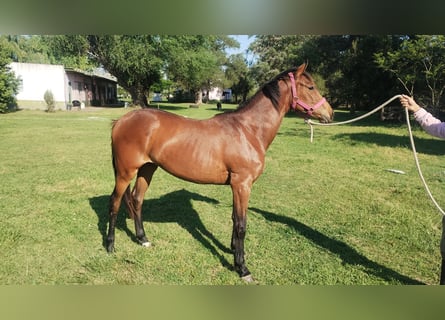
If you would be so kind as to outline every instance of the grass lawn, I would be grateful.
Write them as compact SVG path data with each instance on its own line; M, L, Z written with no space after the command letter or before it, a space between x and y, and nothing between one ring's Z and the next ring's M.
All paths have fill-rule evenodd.
M158 169L144 203L144 224L147 235L153 246L147 249L135 243L133 222L121 211L116 232L116 253L107 255L103 243L108 221L108 202L113 186L110 145L111 120L118 118L131 109L118 108L50 112L22 111L0 115L0 266L0 284L244 284L232 269L233 257L229 251L232 226L231 217L231 192L228 186L198 185L182 181ZM383 124L373 119L346 126L315 128L315 142L310 144L308 127L302 120L290 114L285 118L278 134L267 154L265 171L253 188L249 205L248 228L245 245L247 265L259 284L437 284L439 280L441 217L430 202L418 177L409 145L406 125ZM443 186L445 179L445 142L429 136L418 127L414 127L419 158L426 179L438 202L445 205ZM215 105L188 108L188 104L161 105L163 109L194 118L207 118L217 113ZM352 117L347 112L338 111L336 122ZM401 169L405 174L394 174L386 169Z

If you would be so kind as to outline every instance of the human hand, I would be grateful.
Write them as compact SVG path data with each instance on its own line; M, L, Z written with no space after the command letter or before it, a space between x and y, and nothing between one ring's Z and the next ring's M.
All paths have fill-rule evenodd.
M417 112L420 108L420 106L415 102L413 98L406 95L402 95L399 99L402 106L406 108L410 111L413 112Z

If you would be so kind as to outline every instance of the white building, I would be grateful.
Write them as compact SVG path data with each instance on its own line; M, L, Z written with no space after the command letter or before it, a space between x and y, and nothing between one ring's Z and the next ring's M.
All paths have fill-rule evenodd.
M50 90L55 100L57 109L64 109L69 106L73 105L73 101L87 106L92 105L103 105L112 104L117 102L117 83L115 78L108 74L94 72L90 73L75 69L66 68L62 65L55 65L11 62L10 68L21 81L18 93L16 97L17 103L19 108L41 109L46 109L46 104L43 98L45 91Z
M65 89L66 77L64 67L61 65L48 65L44 64L22 63L12 62L10 66L16 77L17 77L21 80L21 84L16 99L20 108L24 107L45 108L46 106L43 97L46 90L51 90L58 107L61 102L65 105Z
M224 89L217 87L216 88L212 88L209 92L208 90L208 100L227 101L231 101L232 97L232 94L231 89Z

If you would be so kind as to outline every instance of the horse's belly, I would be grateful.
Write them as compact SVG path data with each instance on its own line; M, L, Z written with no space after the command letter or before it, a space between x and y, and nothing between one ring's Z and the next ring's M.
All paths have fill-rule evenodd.
M167 163L160 164L161 167L168 172L173 175L184 180L196 183L207 184L226 184L229 179L229 173L226 169L219 165L210 166L208 165L202 165L202 163L197 162L193 163L185 161L180 161L174 165Z

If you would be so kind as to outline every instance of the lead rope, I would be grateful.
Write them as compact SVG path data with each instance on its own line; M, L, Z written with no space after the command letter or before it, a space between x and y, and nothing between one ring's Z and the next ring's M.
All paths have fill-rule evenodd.
M445 212L444 211L437 202L433 196L425 180L421 170L420 165L417 154L410 122L409 114L408 109L405 108L406 121L407 123L409 136L411 145L417 170L421 180L428 195L433 203L442 215L445 216ZM376 108L369 112L363 115L356 118L341 122L331 123L317 123L313 122L309 119L305 121L310 127L310 138L311 144L313 141L314 125L327 126L341 125L355 122L367 117L382 109L383 108L392 101L396 99L401 97L401 95L396 95L391 98Z

